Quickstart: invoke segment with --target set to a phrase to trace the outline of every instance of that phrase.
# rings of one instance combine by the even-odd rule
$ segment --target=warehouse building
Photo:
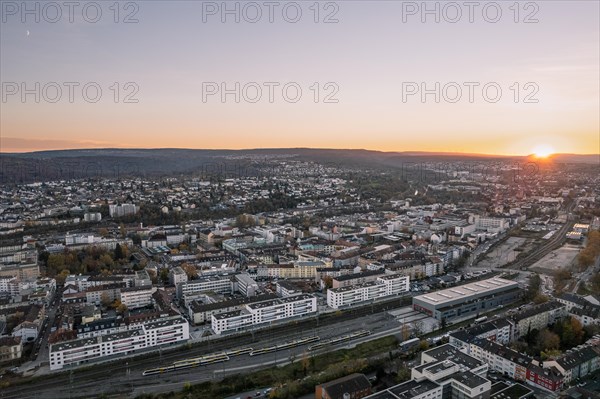
[[[500,278],[492,278],[421,295],[413,298],[413,308],[416,310],[433,317],[440,321],[445,320],[447,321],[468,316],[473,316],[513,302],[520,298],[521,292],[516,282]]]

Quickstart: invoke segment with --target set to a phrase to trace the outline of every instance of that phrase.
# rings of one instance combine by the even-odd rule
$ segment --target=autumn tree
[[[68,270],[67,269],[63,269],[59,274],[55,276],[56,283],[59,285],[64,285],[66,279],[69,275],[70,274]]]
[[[401,337],[403,342],[409,339],[410,337],[410,330],[409,326],[405,323],[403,323],[401,329]]]
[[[162,268],[160,272],[160,278],[164,284],[168,284],[169,280],[169,270],[166,268]]]
[[[128,310],[127,306],[125,304],[119,303],[116,307],[117,312],[123,314]]]
[[[529,283],[528,288],[525,299],[529,300],[533,300],[539,293],[539,291],[541,284],[541,279],[539,275],[537,274],[532,274],[529,278]]]
[[[568,282],[571,278],[572,277],[571,272],[566,269],[567,268],[563,268],[556,271],[553,280],[555,289],[557,292],[561,292],[566,286]]]
[[[191,265],[186,262],[182,263],[181,267],[185,272],[189,280],[191,280],[195,279],[198,275],[197,268],[193,265]]]
[[[112,302],[112,301],[110,297],[107,292],[103,292],[101,295],[101,305],[107,308],[111,306]]]
[[[50,334],[48,338],[48,342],[51,344],[54,343],[68,340],[72,340],[76,338],[76,332],[73,330],[69,330],[61,328],[60,328]]]
[[[560,337],[553,332],[546,329],[542,330],[537,336],[537,340],[536,344],[538,349],[545,352],[551,350],[555,350],[559,348],[560,344]]]
[[[102,265],[108,268],[111,268],[114,264],[114,262],[112,258],[109,254],[103,254],[100,258],[99,260]]]
[[[123,250],[120,244],[117,243],[115,248],[114,259],[116,260],[120,260],[124,258]]]
[[[47,265],[48,269],[53,271],[53,273],[58,273],[64,269],[65,265],[65,256],[62,254],[50,254],[48,257]]]
[[[536,304],[541,304],[549,301],[549,297],[540,293],[539,293],[533,298],[533,302]]]

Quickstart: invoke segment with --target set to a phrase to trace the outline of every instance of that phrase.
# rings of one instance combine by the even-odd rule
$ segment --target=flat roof
[[[219,320],[226,319],[242,315],[242,310],[234,310],[232,311],[214,314],[212,315],[214,318]],[[249,313],[244,313],[250,316],[252,315]]]
[[[383,274],[386,272],[383,270],[369,270],[358,273],[355,273],[343,275],[335,277],[334,276],[334,280],[339,281],[344,281],[362,278]]]
[[[415,397],[423,394],[433,390],[440,387],[437,383],[434,382],[427,379],[425,379],[419,382],[411,380],[388,389],[392,393],[400,399],[407,399]]]
[[[463,372],[458,372],[451,375],[451,378],[460,383],[472,389],[481,386],[490,381],[486,379],[469,371],[465,371]]]
[[[345,292],[355,290],[361,288],[369,287],[380,286],[384,287],[383,284],[379,284],[378,285],[376,281],[373,281],[369,282],[360,284],[352,285],[341,287],[328,289],[331,291],[335,293]]]
[[[311,299],[316,298],[312,295],[306,294],[299,294],[297,295],[293,295],[286,297],[278,298],[271,300],[262,301],[260,302],[250,303],[246,305],[249,308],[255,309],[259,309],[280,304],[291,303],[303,300]]]
[[[454,363],[465,366],[466,368],[471,370],[480,366],[484,364],[475,358],[462,352],[452,345],[450,344],[445,344],[429,350],[422,353],[434,358],[439,361],[450,360]]]
[[[434,306],[438,306],[455,300],[478,296],[483,296],[492,292],[503,291],[519,286],[517,282],[495,277],[490,279],[478,281],[438,291],[432,292],[414,297],[413,299],[430,304]]]
[[[494,391],[494,387],[498,384],[494,384],[492,392],[489,399],[519,399],[533,394],[533,390],[519,383],[516,383],[507,387],[503,387]]]

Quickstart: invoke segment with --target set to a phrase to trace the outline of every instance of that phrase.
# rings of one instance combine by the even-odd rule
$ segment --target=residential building
[[[566,306],[558,301],[552,301],[543,303],[522,311],[512,316],[511,320],[514,324],[514,339],[525,336],[530,331],[535,329],[539,330],[550,324],[553,324],[556,320],[566,316]]]
[[[253,326],[268,325],[272,323],[296,317],[303,317],[315,314],[317,310],[317,306],[316,297],[306,294],[301,294],[293,296],[246,304],[241,309],[225,313],[211,314],[211,327],[214,333],[219,335],[225,332],[236,331]]]
[[[170,284],[177,286],[179,284],[184,283],[188,281],[188,278],[186,272],[179,266],[172,268],[169,272],[169,278]]]
[[[355,373],[315,386],[315,399],[360,399],[368,396],[371,392],[371,384],[364,374]]]
[[[125,331],[56,343],[50,345],[50,370],[58,370],[68,366],[75,366],[92,362],[104,358],[127,355],[138,351],[189,340],[189,324],[182,316],[173,316],[136,325]]]
[[[275,299],[277,296],[273,294],[263,294],[248,298],[234,299],[218,302],[202,303],[198,301],[192,301],[188,306],[188,312],[190,320],[193,324],[201,324],[207,321],[210,321],[212,314],[225,313],[237,310],[241,310],[245,304],[249,303],[258,302]]]
[[[22,354],[22,339],[19,337],[9,337],[0,337],[0,363],[8,362],[20,359]]]
[[[120,299],[121,303],[125,305],[129,309],[134,309],[144,307],[152,304],[152,295],[156,290],[156,288],[151,286],[134,287],[128,288],[124,288],[120,290]]]
[[[251,297],[256,295],[259,291],[259,287],[255,280],[251,278],[248,273],[241,273],[234,275],[237,282],[237,287],[239,292],[243,295],[247,297]]]
[[[192,294],[209,291],[217,293],[233,293],[233,286],[230,275],[221,275],[219,276],[212,276],[202,277],[198,279],[178,284],[176,290],[178,299],[182,299],[186,296]]]
[[[354,286],[346,286],[339,288],[332,288],[327,290],[327,303],[329,307],[336,309],[342,307],[351,306],[359,303],[381,299],[385,297],[403,294],[410,291],[409,277],[404,275],[397,274],[393,275],[379,275],[375,281]]]
[[[109,205],[109,213],[110,217],[112,217],[116,218],[137,213],[139,209],[136,205],[132,204],[124,204],[120,205],[113,204]]]

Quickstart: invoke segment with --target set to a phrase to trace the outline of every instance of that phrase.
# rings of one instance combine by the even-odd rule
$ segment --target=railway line
[[[251,332],[242,334],[223,338],[218,340],[205,342],[188,348],[165,348],[159,353],[148,353],[129,358],[91,364],[89,368],[74,369],[36,378],[26,379],[15,385],[4,388],[0,394],[0,399],[21,399],[35,397],[31,392],[52,391],[64,391],[65,387],[72,387],[73,394],[68,394],[63,397],[80,398],[90,398],[89,394],[78,394],[85,387],[102,385],[102,381],[108,381],[113,380],[115,375],[133,374],[127,385],[132,386],[143,384],[134,374],[138,370],[140,378],[143,370],[154,368],[159,364],[172,363],[183,358],[198,357],[218,351],[225,352],[233,348],[253,347],[258,341]],[[411,296],[403,296],[386,301],[344,310],[341,314],[332,313],[314,318],[274,327],[261,333],[268,332],[267,342],[285,338],[289,339],[290,334],[296,334],[354,319],[407,305],[411,302]],[[114,392],[122,383],[118,382],[107,386],[109,394]]]

